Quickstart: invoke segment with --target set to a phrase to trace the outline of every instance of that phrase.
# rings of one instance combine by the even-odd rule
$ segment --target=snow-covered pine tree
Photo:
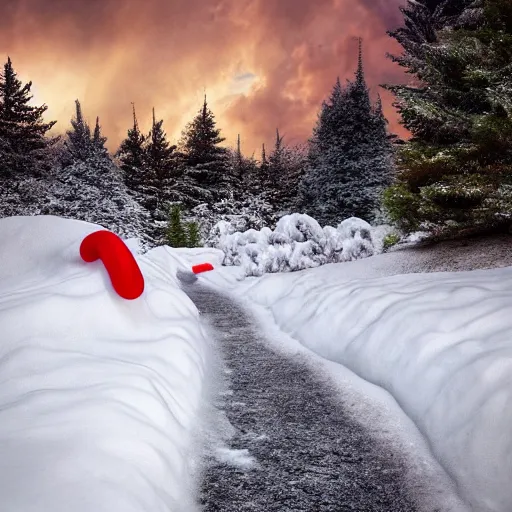
[[[285,165],[283,136],[280,135],[278,127],[276,129],[276,137],[273,150],[269,156],[267,172],[263,184],[264,189],[267,200],[272,204],[276,205],[277,210],[280,208],[279,203],[281,199],[281,193],[280,182],[283,180],[285,171]]]
[[[355,216],[371,221],[377,216],[380,205],[381,193],[390,180],[392,164],[391,157],[392,152],[390,140],[386,132],[386,125],[379,99],[376,108],[372,106],[364,75],[362,52],[362,44],[361,39],[359,43],[358,63],[355,80],[342,87],[338,78],[328,101],[323,103],[311,141],[307,170],[300,185],[300,207],[323,224],[335,224],[348,217]]]
[[[404,85],[383,85],[384,88],[394,93],[397,99],[394,105],[398,110],[404,125],[412,134],[412,142],[417,138],[428,142],[452,143],[468,139],[470,132],[471,122],[468,115],[461,116],[463,110],[481,112],[487,108],[485,97],[476,94],[473,88],[462,89],[460,71],[469,55],[470,48],[459,48],[464,53],[459,56],[453,55],[454,46],[448,41],[458,14],[459,18],[475,0],[462,0],[455,2],[445,0],[439,4],[433,12],[420,2],[414,1],[403,11],[406,16],[406,27],[388,33],[402,45],[405,51],[399,56],[388,55],[391,59],[413,75],[412,83]],[[412,24],[410,19],[420,19],[421,23]],[[466,109],[458,108],[463,105],[467,105]],[[443,14],[447,8],[450,14]]]
[[[260,185],[259,174],[259,164],[253,153],[250,157],[244,157],[245,163],[245,173],[243,178],[241,187],[244,191],[243,196],[248,200],[254,196],[258,194],[259,189]]]
[[[401,66],[406,68],[408,73],[413,73],[417,72],[425,58],[425,44],[430,44],[437,41],[437,34],[435,29],[436,21],[435,13],[437,8],[445,0],[407,0],[406,5],[398,7],[404,18],[404,25],[392,31],[386,32],[389,36],[395,39],[402,45],[404,52],[398,56],[387,54],[387,57]]]
[[[274,147],[269,157],[268,161],[267,180],[263,182],[264,188],[264,192],[262,198],[274,207],[275,214],[279,217],[291,213],[296,205],[298,189],[299,183],[305,170],[307,155],[301,146],[291,147],[284,143],[284,137],[280,135],[279,130],[276,130],[276,138]]]
[[[511,4],[506,0],[466,0],[459,2],[443,2],[435,11],[443,13],[433,23],[437,29],[434,42],[424,45],[424,58],[416,60],[413,70],[417,83],[413,85],[388,87],[397,97],[396,105],[401,113],[403,124],[412,132],[412,138],[401,149],[398,155],[399,174],[397,183],[386,192],[386,205],[394,218],[405,229],[428,229],[437,234],[448,234],[466,229],[483,230],[507,227],[512,219],[511,179],[512,171],[512,90],[510,83],[512,60],[512,28],[509,23]],[[404,68],[409,69],[410,59],[396,60]]]
[[[76,101],[76,115],[72,122],[72,129],[67,132],[66,148],[72,159],[54,167],[48,176],[44,195],[37,199],[40,213],[62,216],[99,224],[125,237],[139,237],[147,248],[161,242],[147,211],[129,195],[120,170],[116,167],[104,145],[106,138],[102,136],[98,121],[93,135],[83,115],[80,103]]]
[[[128,130],[126,138],[122,141],[118,150],[116,156],[120,161],[120,168],[122,172],[124,181],[127,186],[129,191],[133,192],[136,196],[143,194],[143,188],[146,178],[145,174],[146,170],[145,151],[146,136],[141,132],[139,128],[135,110],[135,106],[132,102],[133,118],[133,127]]]
[[[188,124],[183,133],[180,145],[183,156],[183,171],[176,187],[176,199],[183,203],[186,208],[192,208],[202,203],[212,203],[219,200],[233,198],[233,192],[239,181],[233,172],[230,162],[229,151],[225,148],[219,145],[226,139],[220,136],[220,130],[216,126],[215,117],[208,107],[205,95],[204,103],[201,109],[192,122]]]
[[[426,45],[430,45],[438,42],[438,32],[442,29],[459,27],[459,23],[466,19],[467,29],[478,18],[478,13],[473,10],[479,8],[475,5],[475,0],[407,0],[406,5],[398,7],[404,18],[404,25],[394,30],[387,32],[389,36],[398,41],[404,50],[402,54],[397,56],[388,54],[388,58],[402,66],[408,74],[414,74],[421,71],[426,57]]]
[[[251,159],[244,156],[241,150],[241,142],[240,135],[237,136],[237,144],[236,149],[228,148],[228,152],[231,170],[230,172],[234,177],[235,183],[240,185],[235,186],[233,190],[233,198],[237,201],[247,202],[254,194],[253,185],[256,179],[257,164],[253,157]]]
[[[176,183],[178,176],[178,166],[177,157],[175,153],[177,146],[169,143],[163,128],[163,119],[157,122],[155,116],[155,111],[153,108],[153,117],[152,128],[147,138],[145,149],[145,160],[147,168],[147,172],[145,182],[146,196],[151,197],[153,201],[146,201],[146,205],[160,221],[166,218],[167,203],[171,200],[171,189]]]
[[[139,237],[148,248],[162,242],[149,214],[128,192],[119,170],[110,159],[99,155],[95,155],[84,161],[77,160],[71,165],[53,169],[48,182],[48,192],[45,197],[40,199],[40,214],[61,216],[99,224],[122,236],[129,237]]]
[[[233,172],[236,177],[241,184],[244,178],[244,159],[241,150],[241,143],[240,134],[238,134],[237,139],[237,144],[236,151],[234,157],[233,168]]]
[[[281,199],[280,206],[280,211],[276,213],[280,216],[293,213],[297,211],[297,201],[299,193],[299,186],[307,169],[308,159],[307,146],[300,144],[292,147],[285,146],[283,150],[283,161],[284,173],[282,181],[280,184],[280,195]]]
[[[264,191],[265,193],[265,188],[264,184],[270,182],[269,171],[269,164],[266,152],[265,144],[262,144],[262,148],[258,171],[257,184],[256,188],[259,196],[263,196]]]
[[[57,121],[43,122],[43,115],[47,109],[46,104],[38,107],[29,104],[32,99],[30,94],[32,82],[23,85],[17,76],[9,57],[0,76],[0,178],[10,175],[30,175],[39,174],[47,167],[50,147],[58,141],[59,137],[50,138],[45,136],[50,129],[55,125]]]
[[[65,142],[65,146],[73,161],[87,161],[94,153],[91,131],[89,126],[83,115],[81,105],[78,99],[75,102],[76,109],[75,116],[71,121],[72,128],[66,132],[67,138]]]
[[[97,117],[94,131],[92,141],[93,148],[96,153],[100,155],[106,156],[108,155],[108,151],[104,144],[107,142],[107,137],[103,136],[101,132],[101,128],[99,122],[99,117]]]
[[[343,90],[338,76],[328,100],[323,102],[317,119],[317,123],[313,130],[313,135],[309,142],[308,160],[305,173],[299,185],[298,204],[298,209],[302,211],[309,211],[316,218],[324,208],[330,206],[325,204],[325,197],[331,185],[340,186],[334,174],[334,169],[338,167],[338,162],[343,160],[343,146],[339,143],[348,137],[349,133],[340,133],[348,127],[346,121],[349,115],[345,112],[347,103],[346,98],[346,91]]]

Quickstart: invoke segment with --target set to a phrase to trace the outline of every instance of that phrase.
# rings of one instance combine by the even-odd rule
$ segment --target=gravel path
[[[440,242],[435,244],[431,243],[418,244],[411,247],[397,248],[389,253],[395,253],[397,257],[396,261],[402,264],[395,269],[395,273],[454,271],[462,271],[512,266],[512,235],[500,234]]]
[[[310,372],[305,361],[298,358],[290,360],[269,350],[241,307],[228,298],[209,288],[196,284],[183,284],[184,290],[215,329],[226,368],[230,370],[228,377],[231,394],[224,398],[223,409],[237,432],[230,444],[231,449],[246,449],[257,460],[258,466],[245,470],[211,459],[206,467],[202,487],[202,502],[205,511],[239,512],[246,511],[301,511],[414,512],[416,508],[402,483],[404,470],[400,456],[371,438],[363,428],[352,420],[338,399],[336,392]]]

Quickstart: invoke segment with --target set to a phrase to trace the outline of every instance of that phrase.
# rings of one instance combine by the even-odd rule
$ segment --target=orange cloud
[[[140,123],[145,131],[149,130],[153,105],[158,118],[163,118],[168,137],[174,141],[199,109],[205,92],[228,144],[233,144],[240,132],[245,153],[259,152],[262,143],[272,144],[276,126],[291,144],[306,140],[310,135],[322,100],[328,95],[337,76],[343,79],[353,77],[357,58],[357,37],[363,37],[367,81],[375,94],[379,83],[404,79],[402,72],[385,57],[386,50],[396,54],[401,49],[384,31],[400,22],[399,0],[214,0],[128,0],[122,3],[112,0],[4,0],[0,19],[0,49],[5,56],[10,55],[21,80],[33,80],[35,101],[48,104],[48,119],[58,119],[56,129],[61,132],[68,129],[76,98],[80,99],[86,116],[92,123],[98,114],[111,150],[115,150],[131,123],[131,101],[135,102]],[[404,134],[391,105],[392,97],[381,91],[391,130]]]

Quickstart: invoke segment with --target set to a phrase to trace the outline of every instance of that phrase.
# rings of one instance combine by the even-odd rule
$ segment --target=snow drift
[[[309,215],[295,213],[281,218],[272,232],[267,226],[260,230],[250,229],[244,232],[237,232],[229,222],[221,221],[214,226],[210,236],[211,244],[224,252],[223,265],[233,265],[243,267],[246,276],[260,276],[265,273],[293,271],[316,267],[329,263],[343,262],[366,257],[382,252],[382,240],[391,229],[387,227],[373,228],[370,224],[360,219],[352,217],[343,221],[335,228],[328,226],[323,228]]]
[[[2,334],[0,349],[0,494],[3,511],[97,512],[119,510],[126,512],[158,512],[195,511],[194,461],[197,444],[196,432],[200,423],[208,349],[206,333],[200,324],[196,307],[180,289],[175,276],[177,269],[187,268],[173,251],[166,247],[157,248],[142,256],[136,256],[146,282],[145,294],[132,302],[117,296],[101,262],[83,263],[78,249],[83,238],[102,226],[52,216],[0,218],[0,327]],[[135,254],[137,248],[133,240],[130,244]]]
[[[456,482],[462,495],[472,507],[480,512],[509,512],[512,508],[512,435],[510,427],[512,418],[512,268],[453,273],[412,274],[378,278],[360,278],[379,267],[380,255],[371,261],[332,265],[297,274],[265,275],[244,291],[244,295],[269,309],[282,330],[322,357],[342,364],[366,380],[388,390],[429,441],[435,455]],[[359,278],[351,274],[351,268],[359,272]]]

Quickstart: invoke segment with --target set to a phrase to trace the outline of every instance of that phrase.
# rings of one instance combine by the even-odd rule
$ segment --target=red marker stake
[[[118,236],[111,232],[106,230],[101,230],[92,233],[85,237],[80,246],[80,254],[83,260],[87,262],[91,262],[101,259],[110,277],[114,290],[123,298],[130,300],[136,299],[143,293],[144,287],[144,279],[137,263],[133,255],[126,245]]]
[[[213,270],[215,268],[209,263],[203,263],[201,264],[200,264],[192,266],[192,270],[195,274],[207,271]]]

